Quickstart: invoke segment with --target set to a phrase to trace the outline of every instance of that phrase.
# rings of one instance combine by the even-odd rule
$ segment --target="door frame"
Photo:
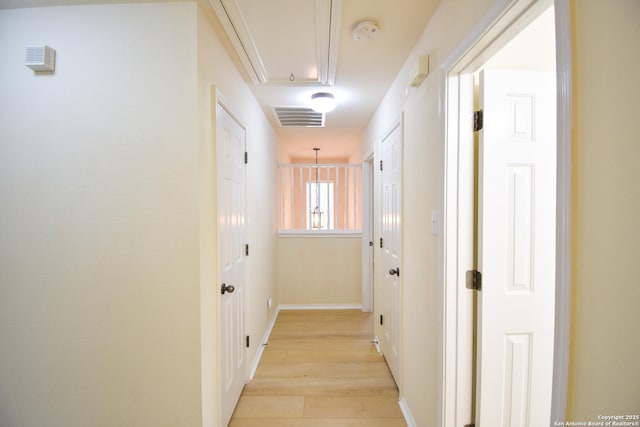
[[[213,137],[215,142],[214,147],[214,166],[213,177],[215,184],[214,216],[215,226],[214,244],[215,248],[216,280],[214,284],[214,289],[216,297],[216,358],[217,362],[215,367],[216,377],[216,391],[217,395],[218,419],[217,425],[223,425],[222,420],[223,414],[222,407],[223,385],[220,380],[223,347],[220,342],[222,322],[221,302],[221,295],[218,288],[222,282],[218,244],[219,235],[218,222],[218,213],[219,209],[218,198],[220,187],[220,182],[218,178],[218,166],[219,142],[217,136],[217,126],[219,118],[217,112],[218,105],[234,121],[241,127],[244,133],[244,151],[247,151],[247,128],[231,108],[229,102],[216,90],[216,103],[211,107],[215,109],[212,113],[215,119],[214,123]],[[245,336],[249,329],[248,320],[248,295],[249,290],[248,265],[248,258],[244,257],[243,264],[244,273],[242,314],[244,329],[241,335]],[[247,238],[247,225],[248,207],[246,198],[248,193],[247,188],[247,169],[245,163],[244,172],[245,192],[243,204],[243,235],[246,244]],[[248,348],[243,345],[242,349],[245,361],[242,380],[246,384],[249,379],[251,362],[247,360]]]
[[[473,298],[465,283],[465,271],[473,268],[472,228],[468,228],[469,215],[467,211],[472,200],[468,200],[470,180],[469,172],[462,167],[460,162],[469,162],[467,147],[471,129],[466,130],[470,118],[461,116],[461,92],[465,74],[474,71],[531,21],[542,9],[553,5],[555,14],[557,93],[557,186],[556,219],[556,292],[553,374],[551,420],[564,421],[567,403],[571,301],[571,182],[572,74],[570,5],[568,0],[498,0],[441,66],[445,101],[445,182],[443,206],[445,210],[444,233],[444,266],[442,332],[440,426],[459,426],[472,422],[471,405],[473,395],[472,378],[468,378],[472,370],[472,357],[469,353],[469,343],[473,341]]]
[[[374,220],[375,216],[374,209],[374,153],[372,152],[366,155],[362,165],[362,251],[362,312],[370,312],[374,311],[374,278],[375,274],[374,265],[375,252],[370,242],[374,242]]]
[[[219,331],[220,325],[219,294],[218,242],[217,205],[217,106],[219,105],[246,130],[245,126],[232,111],[227,101],[215,86],[211,85],[209,92],[209,126],[206,133],[200,138],[199,161],[199,179],[200,185],[199,198],[200,208],[200,314],[201,362],[201,388],[202,426],[216,426],[220,424],[221,410],[221,384],[218,376],[220,361]],[[247,301],[246,296],[244,300],[245,330],[248,330]],[[245,282],[248,283],[248,270],[245,266]],[[246,378],[248,379],[250,365],[247,364]],[[245,287],[245,292],[249,292],[249,287]]]
[[[403,110],[391,123],[376,141],[373,166],[374,178],[374,204],[375,208],[374,227],[374,247],[380,255],[375,257],[378,261],[374,268],[374,295],[375,312],[379,315],[384,315],[384,308],[383,304],[387,304],[382,289],[385,283],[387,273],[384,268],[382,249],[379,245],[382,234],[382,223],[384,196],[382,173],[380,167],[376,168],[375,165],[380,165],[383,155],[382,143],[391,136],[393,132],[399,129],[401,141],[400,160],[400,222],[399,267],[400,271],[404,271],[402,254],[404,237],[404,230],[402,214],[404,199],[404,178],[403,174],[404,166],[405,130],[405,114]],[[402,397],[403,367],[403,345],[404,341],[403,314],[402,308],[403,304],[403,280],[401,275],[399,279],[399,286],[398,347],[399,356],[397,378],[393,376]],[[374,324],[376,346],[379,352],[383,354],[381,342],[383,338],[382,327],[379,321]]]

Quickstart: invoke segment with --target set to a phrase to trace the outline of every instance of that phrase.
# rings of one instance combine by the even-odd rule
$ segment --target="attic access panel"
[[[343,0],[209,0],[221,21],[233,45],[248,73],[255,83],[270,84],[333,84],[337,59],[338,41]]]
[[[270,81],[288,81],[291,74],[298,80],[313,81],[318,79],[317,35],[315,29],[315,23],[316,9],[314,1],[304,0],[237,0],[247,25],[250,30],[253,41],[262,59]]]

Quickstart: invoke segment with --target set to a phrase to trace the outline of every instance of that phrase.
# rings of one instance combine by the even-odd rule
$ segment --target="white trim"
[[[221,23],[232,45],[249,76],[254,83],[266,83],[269,79],[267,71],[246,23],[239,6],[236,0],[208,0]]]
[[[316,30],[318,75],[317,82],[321,84],[332,86],[335,84],[335,78],[341,25],[343,5],[343,0],[316,0]]]
[[[474,72],[501,48],[538,15],[540,10],[552,5],[553,0],[497,0],[485,15],[478,21],[476,25],[452,53],[443,61],[441,68],[446,74],[468,72]],[[482,46],[478,45],[482,39]]]
[[[217,397],[219,393],[217,382],[218,350],[217,352],[218,330],[217,267],[217,260],[215,253],[217,242],[217,223],[214,219],[215,214],[210,215],[200,215],[200,278],[200,376],[201,398],[201,421],[203,426],[210,426],[217,425],[218,415]],[[216,167],[215,158],[215,140],[217,92],[216,86],[210,86],[209,91],[209,106],[211,110],[209,116],[209,125],[211,133],[200,149],[200,162],[198,174],[200,182],[199,201],[201,210],[211,207],[211,213],[215,212],[215,193],[216,189],[215,176]]]
[[[340,310],[357,309],[362,310],[362,304],[280,304],[277,309],[281,311],[286,310]]]
[[[441,296],[444,300],[442,314],[444,328],[440,342],[442,350],[439,362],[441,375],[439,386],[442,390],[439,403],[441,416],[440,423],[445,426],[457,426],[471,423],[472,390],[470,381],[466,383],[463,376],[471,374],[473,363],[470,346],[471,340],[467,333],[473,329],[473,295],[465,288],[465,271],[473,267],[473,246],[466,236],[473,231],[473,212],[469,212],[473,206],[473,198],[462,199],[458,193],[458,187],[473,185],[473,172],[467,169],[473,165],[473,146],[468,140],[460,141],[460,128],[459,111],[462,107],[461,93],[470,93],[469,86],[465,92],[461,87],[472,83],[457,76],[448,78],[445,74],[447,98],[457,100],[448,104],[448,118],[446,126],[447,142],[445,149],[445,184],[443,258],[444,266],[442,279],[445,284]]]
[[[268,344],[268,341],[280,311],[280,306],[276,307],[276,308],[266,329],[261,342],[260,343],[260,347],[257,352],[251,365],[249,379],[250,380],[254,379],[255,374],[265,348]]]
[[[309,238],[307,237],[316,238],[361,238],[363,233],[359,230],[353,231],[332,231],[310,230],[279,230],[277,234],[277,238]]]
[[[570,345],[571,301],[571,235],[572,195],[571,187],[572,165],[572,78],[571,15],[569,0],[555,0],[556,52],[558,134],[557,174],[556,263],[556,299],[555,332],[552,395],[551,422],[565,420],[567,401]]]
[[[227,100],[216,87],[212,86],[211,90],[215,92],[212,107],[213,123],[212,138],[214,142],[212,147],[214,159],[213,163],[215,167],[213,171],[214,188],[215,194],[213,201],[214,215],[217,215],[220,208],[218,197],[220,193],[219,165],[220,159],[219,153],[220,145],[217,135],[220,117],[218,113],[218,105],[233,120],[241,127],[244,135],[244,150],[247,148],[246,128],[244,124],[232,110]],[[222,368],[222,347],[220,343],[222,320],[222,313],[219,293],[214,285],[216,318],[215,347],[216,359],[215,374],[217,378],[221,377],[220,373]],[[213,221],[214,233],[213,241],[215,254],[216,284],[221,283],[221,271],[219,267],[219,232],[218,221]],[[216,383],[217,424],[223,424],[222,397],[222,390],[223,386],[216,378]],[[243,303],[243,323],[244,327],[242,334],[244,335],[248,329],[248,300],[245,296]],[[246,190],[248,185],[246,167],[244,173],[245,197],[243,201],[244,217],[247,218],[247,211]],[[243,265],[245,285],[245,293],[249,292],[246,285],[248,276],[247,259]],[[248,382],[249,376],[248,365],[246,361],[243,372],[244,382]],[[242,229],[246,240],[247,226],[245,222]],[[248,352],[248,348],[244,348],[245,356]]]
[[[374,258],[374,254],[369,242],[374,242],[374,205],[373,201],[374,197],[374,156],[372,152],[365,159],[362,165],[362,224],[362,296],[363,306],[362,310],[365,312],[373,312],[374,308],[374,272],[373,268]]]
[[[441,69],[445,72],[445,76],[454,71],[454,67],[465,57],[480,38],[484,36],[514,0],[497,0],[483,17],[479,20],[471,31],[464,39],[450,54],[441,64]]]
[[[404,397],[400,397],[398,403],[400,407],[401,411],[406,422],[408,427],[417,427],[417,423],[413,417],[405,398]]]
[[[404,108],[383,134],[376,142],[376,150],[378,154],[374,159],[374,171],[378,170],[375,165],[383,163],[383,142],[399,128],[401,141],[400,154],[401,175],[400,182],[400,216],[402,212],[404,200],[403,172],[404,164],[405,134],[405,113]],[[374,243],[383,237],[382,217],[383,215],[382,202],[384,189],[383,174],[381,170],[380,173],[374,173],[374,205],[376,214],[374,218]],[[399,313],[398,340],[399,344],[398,353],[398,375],[392,374],[394,380],[399,389],[402,390],[404,366],[403,359],[404,330],[402,326],[403,322],[403,280],[404,275],[398,279],[399,285]],[[384,299],[377,288],[382,287],[385,280],[384,262],[382,250],[378,249],[380,257],[374,269],[374,282],[378,283],[378,287],[374,285],[374,301],[381,301],[378,305],[378,311],[384,313],[389,302]],[[404,233],[403,217],[400,221],[399,252],[398,250],[399,270],[404,271],[402,248]],[[386,329],[386,327],[375,323],[374,328]],[[391,366],[387,359],[387,364],[391,373]],[[381,340],[378,341],[382,347]],[[380,196],[375,198],[376,194]]]
[[[254,84],[283,84],[302,86],[311,85],[333,85],[335,81],[336,68],[343,6],[343,0],[315,0],[315,18],[317,61],[318,77],[314,79],[304,78],[299,78],[293,83],[286,80],[270,78],[262,58],[241,9],[238,0],[208,0],[221,23],[240,61]]]
[[[463,41],[442,64],[445,93],[445,187],[443,203],[445,207],[444,239],[443,323],[440,360],[441,382],[439,426],[455,427],[469,423],[469,409],[463,406],[469,399],[466,388],[459,385],[465,382],[460,377],[461,352],[460,343],[470,337],[470,331],[465,331],[460,305],[464,303],[464,278],[460,273],[466,266],[466,254],[460,255],[462,238],[458,230],[461,205],[458,189],[464,179],[458,173],[460,154],[458,146],[459,140],[460,74],[472,71],[485,60],[496,47],[500,47],[533,18],[540,10],[554,4],[556,17],[556,53],[558,130],[557,181],[557,224],[555,343],[553,375],[551,421],[564,419],[567,399],[569,356],[571,286],[571,126],[572,122],[570,9],[568,0],[497,0],[491,8]]]

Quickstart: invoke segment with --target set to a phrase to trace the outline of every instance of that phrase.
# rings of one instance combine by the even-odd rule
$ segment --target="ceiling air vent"
[[[318,113],[310,108],[300,107],[273,107],[279,120],[281,126],[286,127],[324,127],[325,115],[324,113]]]

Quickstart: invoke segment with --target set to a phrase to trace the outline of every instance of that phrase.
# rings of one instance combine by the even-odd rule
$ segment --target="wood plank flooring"
[[[406,426],[398,405],[398,391],[385,362],[371,342],[373,335],[373,319],[371,313],[363,313],[359,310],[288,310],[280,312],[253,380],[246,385],[231,421],[229,427],[395,427]]]

